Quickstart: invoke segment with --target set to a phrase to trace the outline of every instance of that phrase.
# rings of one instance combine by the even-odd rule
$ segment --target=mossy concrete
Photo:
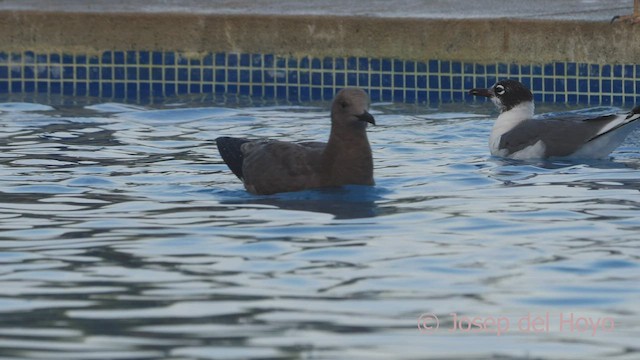
[[[422,60],[435,59],[465,61],[477,63],[545,63],[556,61],[595,63],[640,63],[640,25],[599,21],[554,20],[546,19],[457,19],[401,18],[357,16],[236,14],[186,13],[114,13],[34,11],[30,10],[0,10],[0,51],[68,52],[73,53],[98,54],[106,50],[165,50],[178,51],[193,55],[214,52],[264,53],[299,56],[362,56],[367,57]]]

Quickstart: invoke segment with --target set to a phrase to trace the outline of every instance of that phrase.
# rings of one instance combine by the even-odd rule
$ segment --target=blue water
[[[0,357],[16,359],[579,359],[640,359],[640,260],[640,132],[631,135],[610,161],[587,163],[506,161],[488,156],[487,140],[495,112],[490,104],[446,104],[436,107],[384,103],[371,107],[378,125],[369,130],[375,161],[376,187],[353,186],[266,196],[249,195],[221,161],[212,140],[218,136],[278,137],[294,140],[325,140],[328,132],[328,103],[282,104],[230,99],[178,99],[157,105],[34,101],[0,103]],[[541,111],[566,111],[572,108],[542,104]]]

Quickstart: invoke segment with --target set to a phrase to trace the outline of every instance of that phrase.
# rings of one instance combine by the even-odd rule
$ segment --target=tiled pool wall
[[[186,94],[229,94],[268,98],[286,99],[292,101],[330,100],[341,87],[358,86],[367,90],[374,102],[387,101],[411,103],[453,102],[471,99],[466,93],[470,88],[491,86],[497,79],[512,78],[520,80],[532,89],[536,101],[612,105],[629,105],[637,103],[640,92],[640,64],[598,64],[567,62],[540,64],[475,63],[433,59],[422,61],[359,57],[304,57],[222,52],[196,55],[170,51],[104,51],[100,56],[72,53],[42,53],[35,51],[18,52],[0,52],[0,94],[37,93],[96,97],[114,99],[140,100]]]

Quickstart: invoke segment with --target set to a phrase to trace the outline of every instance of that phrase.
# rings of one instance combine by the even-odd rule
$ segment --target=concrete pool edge
[[[566,20],[492,19],[452,19],[388,18],[357,16],[294,15],[149,13],[118,13],[11,11],[0,11],[0,51],[9,52],[33,51],[96,54],[109,50],[150,50],[177,51],[195,56],[209,52],[264,53],[288,56],[371,57],[421,61],[431,59],[484,63],[542,64],[557,61],[597,64],[635,64],[640,58],[640,42],[628,41],[640,32],[640,27],[619,23]]]

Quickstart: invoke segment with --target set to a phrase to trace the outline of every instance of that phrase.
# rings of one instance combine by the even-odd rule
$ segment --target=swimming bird
[[[582,115],[553,116],[551,115],[535,118],[533,96],[530,90],[517,80],[501,80],[488,89],[475,88],[469,91],[471,95],[487,97],[499,108],[500,114],[494,124],[490,136],[489,143],[491,155],[516,159],[568,158],[581,159],[604,159],[622,143],[628,134],[640,124],[640,106],[635,107],[630,113],[615,113],[601,116],[589,117]]]
[[[277,140],[251,140],[244,138],[220,137],[215,140],[223,160],[235,175],[243,181],[246,190],[255,194],[270,194],[297,191],[306,189],[338,186],[350,184],[359,185],[374,185],[372,152],[366,133],[367,124],[375,124],[374,117],[368,112],[369,98],[365,91],[355,88],[347,88],[338,92],[332,103],[331,112],[331,128],[328,142],[300,142],[296,143]]]

